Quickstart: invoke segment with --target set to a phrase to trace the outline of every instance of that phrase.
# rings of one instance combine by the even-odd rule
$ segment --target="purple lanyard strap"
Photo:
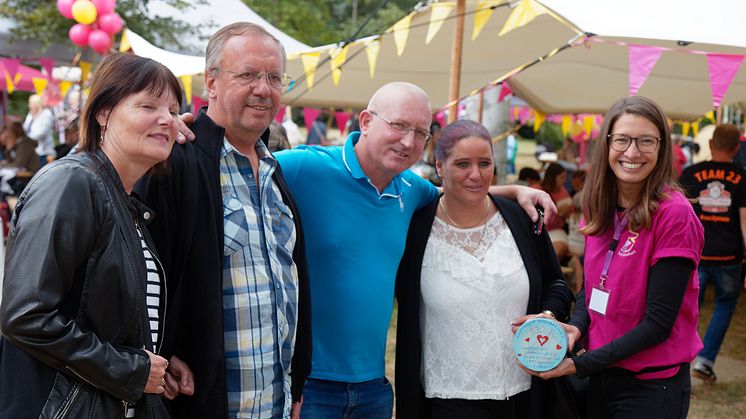
[[[621,233],[627,225],[628,219],[625,212],[623,215],[621,220],[616,216],[614,217],[615,223],[615,228],[613,237],[609,245],[600,277],[599,289],[605,290],[605,282],[608,277],[608,270],[618,244]]]

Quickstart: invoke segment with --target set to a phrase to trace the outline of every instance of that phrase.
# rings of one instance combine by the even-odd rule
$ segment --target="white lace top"
[[[427,398],[505,399],[530,388],[530,377],[517,364],[513,353],[510,321],[526,312],[529,294],[528,276],[514,239],[501,214],[497,212],[487,223],[486,228],[482,226],[465,229],[453,227],[436,217],[425,251],[421,275],[422,302],[420,316],[423,336],[422,383]]]

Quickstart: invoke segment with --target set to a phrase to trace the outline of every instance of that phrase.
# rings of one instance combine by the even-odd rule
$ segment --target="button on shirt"
[[[296,236],[292,213],[282,200],[280,190],[271,178],[278,164],[260,140],[255,147],[259,160],[258,180],[254,176],[249,160],[224,139],[220,162],[220,180],[222,192],[224,217],[223,300],[225,362],[229,418],[264,418],[289,417],[291,402],[289,374],[296,332],[298,289],[298,273],[292,257]]]

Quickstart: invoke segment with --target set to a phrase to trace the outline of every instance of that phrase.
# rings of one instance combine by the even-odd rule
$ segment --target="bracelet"
[[[545,314],[549,316],[553,319],[556,319],[556,316],[552,311],[548,310],[544,310],[543,309],[542,314]]]

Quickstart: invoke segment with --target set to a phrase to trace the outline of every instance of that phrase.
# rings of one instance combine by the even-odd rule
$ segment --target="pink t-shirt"
[[[605,284],[610,293],[605,317],[589,309],[590,326],[586,336],[586,349],[593,350],[603,346],[627,333],[642,321],[645,312],[648,275],[649,269],[662,258],[679,257],[689,259],[698,265],[704,242],[704,231],[690,204],[680,192],[669,191],[669,198],[661,202],[652,220],[651,228],[632,234],[627,227],[622,233],[608,272],[608,278]],[[703,346],[697,332],[699,283],[696,269],[693,269],[678,317],[667,340],[618,362],[615,366],[632,371],[639,371],[647,367],[658,367],[691,362]],[[585,270],[585,289],[586,305],[589,304],[593,288],[599,284],[600,276],[613,231],[603,235],[586,237]],[[645,378],[656,378],[661,373],[648,373]]]
[[[559,207],[560,201],[566,200],[570,200],[570,194],[564,187],[560,187],[560,189],[554,192],[550,193],[550,197],[557,207],[558,205]],[[564,225],[565,221],[565,217],[557,215],[550,223],[546,224],[546,229],[549,231],[553,230],[562,229]],[[562,203],[565,204],[571,203],[571,201]]]

